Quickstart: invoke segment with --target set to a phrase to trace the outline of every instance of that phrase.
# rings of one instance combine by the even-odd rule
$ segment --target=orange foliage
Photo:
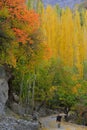
[[[8,9],[9,13],[10,17],[9,15],[8,21],[14,20],[14,19],[24,26],[23,28],[18,27],[14,27],[16,26],[11,22],[12,26],[11,24],[11,27],[13,30],[17,38],[18,41],[19,39],[19,42],[26,43],[24,42],[29,41],[29,33],[33,33],[38,29],[40,24],[39,19],[39,17],[37,13],[33,10],[27,10],[27,8],[25,4],[25,0],[4,0],[0,1],[0,10],[6,7]]]
[[[44,59],[47,60],[51,58],[52,57],[52,53],[51,48],[47,45],[49,44],[45,44],[44,49],[45,50],[44,53]]]
[[[22,30],[15,28],[13,28],[13,30],[15,33],[17,37],[17,40],[20,42],[25,43],[26,41],[27,39],[28,41],[28,37],[27,33],[26,33]]]

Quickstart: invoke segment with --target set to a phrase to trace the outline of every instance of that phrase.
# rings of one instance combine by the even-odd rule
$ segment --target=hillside
[[[85,7],[87,10],[87,1],[86,0],[83,2],[82,3],[80,6]]]
[[[42,0],[45,6],[48,4],[55,5],[55,4],[59,4],[61,6],[59,7],[63,7],[70,6],[68,7],[73,8],[75,4],[79,4],[84,1],[86,0]]]

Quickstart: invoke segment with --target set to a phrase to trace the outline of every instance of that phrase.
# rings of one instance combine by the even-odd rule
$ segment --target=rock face
[[[0,79],[0,103],[5,104],[8,98],[8,85],[6,80],[4,79]]]
[[[38,122],[33,122],[27,121],[22,119],[18,120],[14,118],[10,117],[3,117],[0,122],[0,130],[38,130],[39,129],[38,125],[39,127]]]
[[[8,84],[6,80],[6,74],[3,68],[4,67],[0,67],[0,115],[2,115],[3,114],[5,105],[8,98]]]
[[[6,79],[7,79],[6,76],[6,74],[3,67],[0,66],[0,130],[38,130],[39,128],[39,126],[38,121],[34,121],[34,122],[21,119],[19,119],[19,120],[13,117],[11,117],[7,116],[4,108],[5,108],[6,103],[8,99],[8,83]],[[15,100],[18,101],[18,99],[16,96]],[[18,105],[14,106],[17,107],[17,106]],[[20,109],[19,106],[18,108]]]

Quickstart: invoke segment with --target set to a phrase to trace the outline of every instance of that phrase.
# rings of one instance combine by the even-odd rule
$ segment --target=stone
[[[17,103],[19,103],[19,96],[14,93],[13,94],[13,100]]]
[[[26,108],[21,105],[16,103],[17,102],[14,102],[10,104],[10,107],[13,112],[20,115],[24,115],[26,110]]]
[[[1,78],[0,81],[0,103],[5,104],[8,98],[8,84],[6,80]]]
[[[3,117],[1,121],[0,122],[0,130],[38,130],[39,129],[39,125],[38,122],[33,122],[21,119],[18,120],[13,117]]]
[[[0,115],[4,115],[5,114],[4,110],[4,106],[1,102],[0,105]]]
[[[6,104],[8,97],[8,85],[6,80],[4,79],[0,79],[0,115],[3,115],[4,113],[5,104]]]
[[[0,114],[1,116],[4,112],[4,108],[6,103],[8,99],[8,82],[7,84],[5,69],[4,71],[3,67],[0,66]]]

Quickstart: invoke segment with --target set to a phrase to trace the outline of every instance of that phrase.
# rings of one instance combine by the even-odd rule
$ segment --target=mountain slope
[[[87,0],[84,0],[84,2],[82,2],[80,6],[86,8],[87,10]]]
[[[61,6],[59,7],[63,7],[70,6],[68,7],[73,8],[75,4],[79,4],[85,0],[42,0],[45,6],[49,4],[53,5],[58,4]]]

